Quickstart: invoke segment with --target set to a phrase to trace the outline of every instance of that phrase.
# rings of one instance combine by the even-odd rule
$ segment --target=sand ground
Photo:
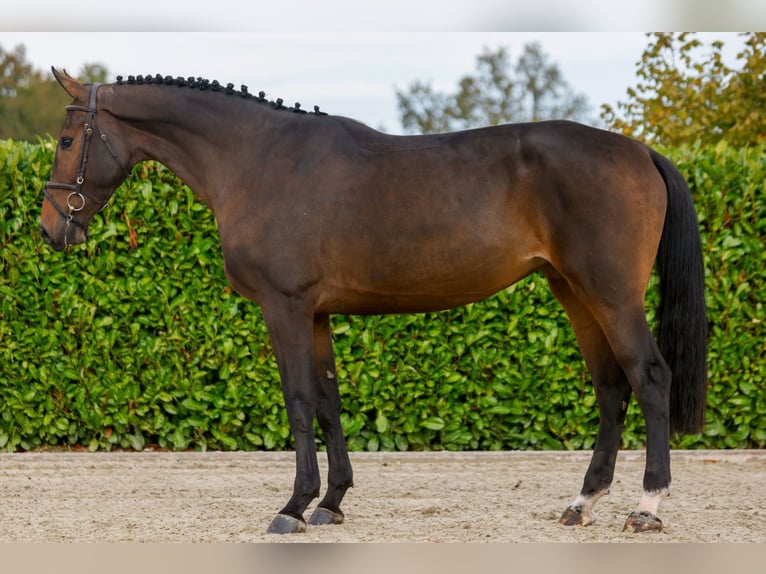
[[[659,509],[666,528],[661,534],[622,534],[623,521],[640,499],[644,457],[643,452],[621,451],[611,492],[596,506],[597,523],[583,529],[559,527],[557,517],[578,492],[591,453],[585,452],[418,453],[351,453],[356,483],[344,499],[345,524],[310,528],[304,534],[282,536],[265,534],[266,527],[290,495],[294,473],[294,453],[170,453],[166,452],[62,453],[0,454],[0,542],[546,542],[766,542],[766,451],[755,451],[676,451],[672,452],[673,492]],[[326,458],[320,453],[321,475],[326,476]]]

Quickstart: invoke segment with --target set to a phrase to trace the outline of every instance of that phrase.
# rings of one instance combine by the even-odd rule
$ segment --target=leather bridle
[[[87,200],[100,205],[99,210],[105,208],[115,190],[111,191],[103,202],[84,190],[85,174],[92,136],[95,130],[99,138],[105,145],[111,156],[128,178],[132,174],[121,160],[110,143],[106,135],[99,126],[96,118],[97,114],[96,101],[98,89],[101,84],[95,82],[92,86],[88,105],[87,107],[74,105],[67,106],[66,111],[83,112],[87,114],[84,126],[84,136],[77,175],[74,183],[64,183],[52,181],[48,181],[43,191],[45,196],[66,221],[66,227],[64,235],[64,244],[67,245],[67,233],[69,227],[72,223],[84,231],[87,239],[88,233],[88,224],[79,220],[75,215],[84,209]],[[70,191],[66,198],[66,208],[62,207],[53,197],[48,188],[66,190]]]

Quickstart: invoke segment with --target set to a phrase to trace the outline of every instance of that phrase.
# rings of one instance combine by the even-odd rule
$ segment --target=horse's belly
[[[534,271],[544,264],[544,260],[533,257],[525,261],[490,269],[480,266],[469,270],[456,266],[448,270],[440,269],[438,273],[431,269],[410,269],[395,276],[379,274],[377,281],[365,281],[353,276],[329,278],[320,301],[320,310],[329,313],[356,314],[377,314],[430,312],[453,308],[484,299],[516,282]]]

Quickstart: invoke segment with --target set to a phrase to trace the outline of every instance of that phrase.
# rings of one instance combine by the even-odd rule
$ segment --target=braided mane
[[[256,95],[251,94],[245,84],[241,85],[240,90],[236,90],[231,82],[224,86],[216,80],[210,81],[200,77],[188,77],[188,78],[157,75],[140,76],[129,75],[126,81],[120,74],[116,79],[116,84],[121,85],[125,84],[136,85],[150,84],[172,86],[195,89],[202,91],[209,90],[215,92],[222,92],[227,95],[236,95],[246,99],[251,99],[256,102],[269,105],[276,110],[283,110],[301,114],[311,114],[319,116],[328,115],[320,110],[319,106],[314,106],[313,111],[309,112],[301,108],[301,104],[297,102],[291,107],[285,106],[282,99],[270,100],[266,98],[265,92],[261,91]]]

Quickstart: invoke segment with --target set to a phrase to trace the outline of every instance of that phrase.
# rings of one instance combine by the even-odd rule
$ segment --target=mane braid
[[[251,99],[255,102],[270,105],[273,109],[288,111],[299,114],[307,114],[319,116],[327,116],[326,112],[321,111],[318,105],[313,106],[313,111],[309,112],[301,108],[301,104],[297,102],[291,107],[285,106],[283,99],[268,100],[264,91],[258,93],[257,97],[250,93],[246,85],[241,85],[240,90],[236,90],[234,84],[229,83],[224,86],[216,80],[210,81],[204,78],[191,76],[186,79],[180,76],[174,77],[166,75],[157,74],[153,76],[149,75],[128,76],[126,81],[122,75],[116,76],[116,85],[138,85],[151,84],[161,86],[174,86],[180,88],[188,88],[206,91],[221,92],[226,95],[237,95],[245,99]]]

